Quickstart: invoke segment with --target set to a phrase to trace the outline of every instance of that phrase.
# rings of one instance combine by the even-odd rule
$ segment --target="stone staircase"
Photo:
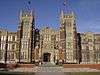
[[[62,72],[62,67],[38,67],[36,68],[37,72]]]
[[[59,67],[59,66],[49,62],[46,62],[41,65],[38,67]]]

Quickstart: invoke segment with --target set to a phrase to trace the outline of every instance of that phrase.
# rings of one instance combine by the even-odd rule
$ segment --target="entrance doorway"
[[[43,62],[50,62],[50,55],[52,54],[48,53],[44,53],[43,56]]]

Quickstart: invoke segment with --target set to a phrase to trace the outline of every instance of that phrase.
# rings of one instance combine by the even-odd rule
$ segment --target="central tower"
[[[19,43],[19,62],[32,62],[32,52],[34,48],[34,32],[35,28],[34,23],[34,18],[32,10],[22,10],[20,13],[20,17],[19,32],[19,36],[18,37],[20,42]]]
[[[60,19],[61,27],[61,31],[60,29],[61,33],[61,37],[60,35],[61,41],[61,46],[62,48],[65,52],[65,58],[64,59],[66,60],[63,60],[67,63],[76,63],[77,53],[77,38],[76,34],[77,36],[76,28],[75,17],[73,12],[67,13],[69,14],[64,14],[63,11],[62,11]]]
[[[64,53],[64,59],[61,61],[64,61],[64,63],[77,63],[77,34],[76,27],[75,16],[73,12],[71,10],[70,12],[68,8],[67,12],[64,12],[67,10],[63,10],[61,11],[60,20],[60,37],[61,45],[60,45]],[[69,2],[66,0],[65,1],[64,5],[66,9],[66,1]]]

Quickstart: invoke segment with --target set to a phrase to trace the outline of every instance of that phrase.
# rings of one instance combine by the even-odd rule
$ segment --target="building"
[[[81,57],[82,61],[81,63],[86,64],[93,64],[98,63],[96,64],[100,63],[100,34],[95,34],[91,32],[86,32],[88,33],[82,33],[80,34],[81,38],[81,53],[82,59]]]
[[[19,48],[19,62],[33,62],[31,61],[35,59],[33,58],[32,60],[32,52],[34,49],[34,34],[35,30],[34,25],[34,16],[32,11],[30,10],[22,10],[20,13],[20,22],[18,27],[18,31],[16,32],[18,32],[18,36]]]
[[[62,45],[62,49],[64,50],[65,54],[64,62],[67,63],[77,63],[76,54],[77,56],[77,33],[76,29],[75,16],[73,12],[69,12],[68,14],[64,14],[63,10],[62,12],[61,10],[61,16],[60,21],[62,30],[61,28],[61,40],[63,41]],[[63,45],[64,43],[64,47]],[[62,39],[63,37],[63,40]]]
[[[76,25],[75,18],[76,20],[74,13],[72,12],[67,13],[67,14],[62,11],[61,10],[60,19],[60,28],[57,30],[55,30],[47,26],[40,29],[36,29],[35,27],[35,23],[34,14],[31,10],[22,10],[20,13],[19,25],[18,26],[17,32],[12,32],[2,29],[0,29],[0,63],[18,63],[16,62],[23,63],[42,63],[49,62],[53,64],[60,63],[65,64],[70,63],[79,64],[99,64],[100,62],[100,34],[93,33],[91,32],[81,33],[77,33]]]
[[[45,27],[41,29],[40,32],[40,36],[41,40],[40,38],[41,44],[40,43],[41,47],[40,48],[41,52],[40,50],[41,54],[41,61],[44,62],[50,62],[54,64],[56,62],[57,62],[58,57],[57,59],[58,51],[57,47],[59,43],[59,33],[58,33],[54,30],[48,27]],[[56,35],[56,33],[57,33],[57,34]],[[56,39],[56,37],[57,37],[57,38]],[[56,43],[57,43],[57,44],[56,45]]]
[[[3,63],[13,63],[17,62],[18,58],[17,57],[17,50],[18,52],[17,48],[18,46],[17,39],[17,33],[15,32],[9,32],[6,30],[1,29],[0,32],[0,62]]]

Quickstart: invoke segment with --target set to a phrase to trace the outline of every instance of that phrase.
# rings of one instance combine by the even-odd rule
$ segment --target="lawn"
[[[100,75],[100,72],[65,72],[65,75]]]

